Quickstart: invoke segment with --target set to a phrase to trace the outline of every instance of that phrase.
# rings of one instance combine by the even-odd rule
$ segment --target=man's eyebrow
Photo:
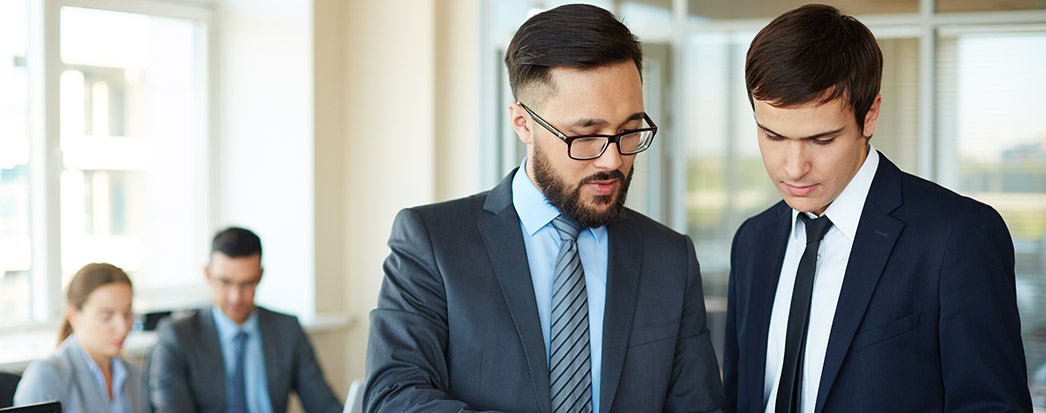
[[[838,129],[824,132],[804,137],[797,138],[793,138],[785,136],[774,131],[762,125],[757,122],[757,126],[761,129],[765,131],[766,133],[780,137],[803,140],[816,139],[837,134],[843,131],[846,127],[842,127]]]
[[[593,119],[580,119],[571,124],[572,127],[581,128],[585,128],[595,126],[609,126],[609,121],[602,119]],[[645,112],[636,112],[629,116],[622,124],[628,123],[637,120],[642,120],[645,116]]]

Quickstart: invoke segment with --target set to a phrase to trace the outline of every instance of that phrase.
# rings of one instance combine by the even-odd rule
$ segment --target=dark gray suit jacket
[[[225,412],[225,373],[222,353],[211,308],[205,308],[190,316],[166,325],[160,329],[158,343],[152,352],[147,374],[151,401],[155,412]],[[269,394],[274,412],[286,412],[289,391],[295,390],[307,412],[342,412],[342,406],[326,382],[310,344],[296,317],[271,311],[258,307],[258,320],[266,368]]]
[[[363,401],[368,412],[450,412],[486,410],[550,413],[549,370],[520,222],[512,201],[511,187],[512,173],[492,191],[453,201],[403,210],[396,218],[389,242],[391,253],[384,265],[385,276],[377,307],[372,313],[367,356],[367,384]],[[717,363],[709,337],[699,269],[691,239],[628,209],[622,218],[608,226],[609,254],[604,322],[600,412],[711,411],[720,408],[723,396]]]

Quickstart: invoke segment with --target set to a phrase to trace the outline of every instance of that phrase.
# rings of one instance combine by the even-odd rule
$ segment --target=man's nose
[[[605,170],[617,170],[622,165],[622,157],[619,151],[618,143],[609,143],[602,155],[594,159],[594,164],[598,169]]]

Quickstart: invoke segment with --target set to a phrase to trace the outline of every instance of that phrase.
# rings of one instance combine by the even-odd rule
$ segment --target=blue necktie
[[[247,333],[242,331],[235,336],[233,345],[234,361],[234,367],[233,372],[229,380],[228,392],[226,397],[227,413],[247,413],[247,406],[245,390],[245,360]]]
[[[805,223],[807,244],[799,264],[793,290],[787,326],[785,353],[776,402],[776,413],[800,413],[802,388],[802,370],[813,288],[819,244],[833,224],[826,215],[813,219],[809,218],[806,213],[800,212],[797,217]]]
[[[554,219],[552,223],[562,240],[555,267],[553,286],[551,318],[550,361],[550,384],[552,412],[559,413],[592,412],[591,385],[591,364],[587,297],[584,275],[577,247],[578,228],[571,222],[561,216]]]

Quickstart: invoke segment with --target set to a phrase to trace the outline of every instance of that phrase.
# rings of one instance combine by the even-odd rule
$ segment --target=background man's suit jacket
[[[860,218],[831,331],[816,403],[817,412],[973,412],[1032,411],[1015,293],[1013,242],[1002,219],[992,207],[958,195],[931,182],[902,172],[882,155]],[[773,303],[791,224],[791,210],[783,201],[745,222],[735,236],[732,252],[724,362],[724,378],[728,411],[762,412],[767,336]]]
[[[109,397],[102,390],[90,370],[81,348],[73,335],[62,342],[57,351],[46,359],[33,362],[25,371],[14,395],[14,402],[16,406],[56,400],[61,402],[63,410],[67,412],[104,412],[109,410]],[[131,363],[117,357],[114,362],[122,364],[127,374],[121,390],[126,401],[129,412],[143,413],[150,411],[145,384],[139,369]]]
[[[158,343],[152,352],[150,365],[147,370],[151,401],[156,412],[225,412],[225,372],[223,358],[212,311],[209,306],[188,317],[170,323],[160,329]],[[258,307],[258,321],[261,334],[269,394],[274,412],[286,412],[289,392],[294,389],[307,412],[341,412],[343,407],[326,382],[313,350],[296,317]]]
[[[391,254],[384,263],[385,277],[376,310],[372,312],[367,358],[367,384],[364,401],[368,412],[455,412],[471,410],[495,410],[525,412],[550,412],[549,370],[520,222],[511,200],[512,173],[492,191],[453,201],[404,210],[396,217],[389,242]],[[721,407],[722,392],[717,363],[709,337],[698,265],[691,240],[629,209],[624,218],[608,226],[609,254],[603,340],[600,412],[677,411],[708,411]]]

